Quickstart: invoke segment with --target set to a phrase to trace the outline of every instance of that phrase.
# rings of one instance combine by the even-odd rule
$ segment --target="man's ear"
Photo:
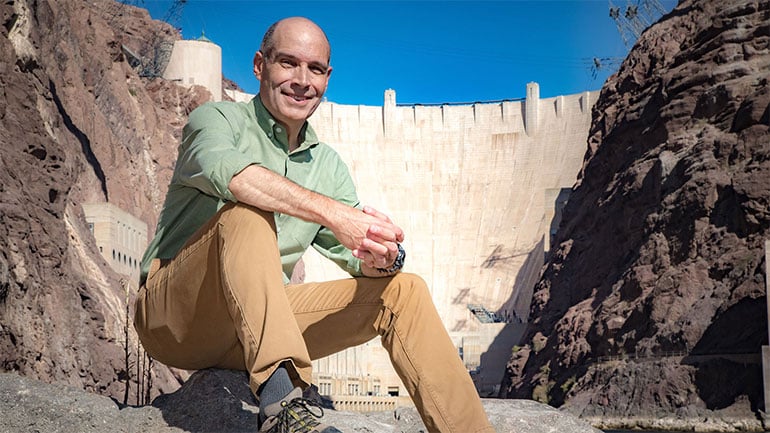
[[[264,64],[264,56],[261,51],[257,51],[254,56],[253,63],[253,68],[254,74],[258,80],[262,81],[261,80]]]

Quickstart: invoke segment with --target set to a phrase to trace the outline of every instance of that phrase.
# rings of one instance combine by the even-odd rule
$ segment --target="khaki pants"
[[[137,299],[135,325],[146,351],[157,360],[174,367],[192,369],[216,367],[249,371],[251,388],[254,392],[284,360],[289,362],[289,373],[296,385],[308,386],[311,382],[311,361],[365,342],[380,335],[396,370],[430,431],[466,433],[492,431],[474,387],[438,315],[425,283],[418,276],[402,273],[390,278],[355,278],[337,281],[284,286],[273,215],[252,207],[228,204],[194,235],[173,260],[155,260]]]

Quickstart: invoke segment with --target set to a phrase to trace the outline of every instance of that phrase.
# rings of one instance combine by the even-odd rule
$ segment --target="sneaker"
[[[266,419],[259,430],[260,433],[341,433],[339,429],[319,423],[318,419],[323,416],[323,409],[317,402],[303,398],[301,388],[295,388],[290,394],[280,401],[268,406],[265,410]]]

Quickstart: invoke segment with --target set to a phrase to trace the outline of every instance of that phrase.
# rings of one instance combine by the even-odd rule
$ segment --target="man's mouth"
[[[312,97],[308,96],[303,96],[291,94],[283,94],[294,100],[298,102],[303,102],[312,99]]]

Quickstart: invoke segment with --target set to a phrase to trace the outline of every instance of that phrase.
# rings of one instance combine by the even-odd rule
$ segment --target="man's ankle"
[[[273,373],[268,379],[258,390],[259,406],[259,415],[260,421],[264,421],[269,414],[266,413],[268,407],[280,401],[290,394],[295,388],[286,369],[282,363]]]

